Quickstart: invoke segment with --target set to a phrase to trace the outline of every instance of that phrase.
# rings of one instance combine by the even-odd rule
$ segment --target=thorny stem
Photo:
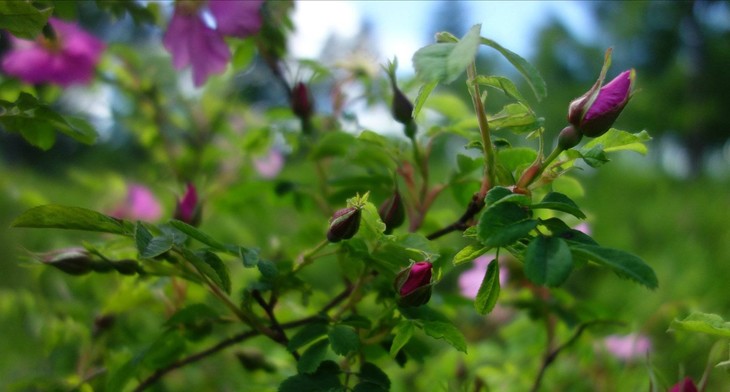
[[[479,193],[480,198],[484,198],[491,187],[495,182],[496,173],[495,172],[495,152],[491,140],[489,124],[481,97],[479,86],[475,81],[477,74],[475,61],[467,67],[468,82],[471,89],[469,89],[478,123],[482,140],[482,145],[485,161],[484,175]]]
[[[583,323],[579,326],[573,334],[566,342],[554,349],[549,348],[544,358],[540,369],[533,385],[530,391],[535,392],[539,390],[542,380],[547,369],[556,359],[560,353],[574,344],[586,329],[592,326],[600,324],[610,324],[623,325],[623,323],[612,320],[594,320]]]
[[[201,360],[224,349],[242,341],[261,335],[261,332],[254,330],[250,330],[226,339],[209,348],[172,363],[162,368],[158,369],[151,375],[140,383],[133,391],[140,392],[153,385],[165,375],[170,372]],[[351,294],[353,289],[352,285],[348,285],[342,292],[335,297],[318,312],[318,314],[326,313],[344,300]],[[311,316],[302,319],[280,324],[282,330],[299,327],[320,319],[320,316]]]

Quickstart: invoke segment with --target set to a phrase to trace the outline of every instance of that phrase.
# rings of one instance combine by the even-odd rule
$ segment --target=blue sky
[[[296,57],[316,57],[321,49],[323,41],[332,32],[345,36],[355,36],[364,18],[372,22],[382,61],[397,56],[404,70],[411,68],[408,60],[416,50],[429,43],[426,31],[434,16],[434,9],[440,4],[436,1],[322,1],[307,0],[298,2],[295,16],[298,32],[291,45]],[[532,55],[531,41],[539,28],[552,14],[561,19],[580,36],[587,38],[591,31],[590,20],[582,3],[574,1],[466,1],[467,12],[465,29],[477,23],[482,23],[482,35],[495,40],[504,46],[526,57]]]

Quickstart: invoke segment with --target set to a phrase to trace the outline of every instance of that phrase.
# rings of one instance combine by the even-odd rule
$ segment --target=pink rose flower
[[[196,227],[200,222],[201,215],[201,211],[195,186],[191,183],[188,183],[185,193],[181,199],[177,201],[174,218],[189,224]]]
[[[607,351],[617,358],[626,361],[644,357],[651,350],[651,342],[647,336],[632,333],[627,335],[613,335],[609,336],[604,339],[604,344]]]
[[[84,84],[90,82],[94,75],[94,70],[105,47],[105,43],[79,28],[76,24],[65,22],[55,18],[50,18],[49,22],[53,29],[56,36],[55,40],[50,40],[42,36],[33,41],[18,39],[11,36],[12,49],[6,54],[2,61],[2,68],[5,73],[16,77],[27,83],[35,84],[42,83],[53,83],[65,87],[74,84]]]
[[[159,219],[162,215],[162,207],[151,191],[145,186],[137,184],[133,184],[128,187],[127,196],[125,202],[116,208],[112,215],[118,218],[133,220],[154,221]]]
[[[254,159],[253,163],[256,170],[261,177],[268,179],[276,177],[282,169],[284,164],[284,156],[278,149],[271,149],[266,156]]]
[[[167,51],[171,53],[174,67],[179,70],[191,65],[194,85],[198,87],[205,83],[210,75],[224,72],[231,57],[230,51],[224,40],[224,36],[233,36],[241,38],[257,33],[261,26],[261,19],[259,10],[263,0],[240,1],[226,0],[211,0],[207,5],[215,20],[216,28],[207,25],[203,18],[204,2],[178,2],[163,38],[163,44]]]

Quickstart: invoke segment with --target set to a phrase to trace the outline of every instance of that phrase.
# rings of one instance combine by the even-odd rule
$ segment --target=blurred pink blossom
[[[75,24],[67,22],[54,18],[50,18],[49,22],[55,33],[57,39],[53,40],[40,36],[34,41],[18,39],[11,36],[12,48],[5,56],[2,61],[2,68],[5,73],[17,77],[27,83],[35,84],[42,83],[54,83],[65,87],[74,84],[81,84],[90,82],[94,74],[94,70],[105,47],[102,41],[84,31]]]
[[[208,4],[208,8],[215,19],[216,28],[210,27],[203,19],[206,2],[178,2],[163,38],[163,46],[171,53],[174,67],[180,70],[190,65],[192,68],[194,85],[198,87],[205,83],[210,75],[220,73],[224,71],[231,57],[230,51],[224,40],[224,36],[235,36],[241,38],[257,33],[261,26],[261,18],[259,10],[263,0],[232,1],[212,0]]]
[[[633,333],[626,335],[612,335],[605,338],[604,343],[606,350],[614,356],[622,360],[630,360],[645,357],[647,353],[651,350],[651,342],[647,336]]]
[[[591,235],[591,229],[587,222],[581,222],[581,223],[575,226],[574,229],[575,230],[579,231],[587,235]]]
[[[133,220],[154,221],[159,219],[162,215],[162,207],[151,191],[145,186],[137,184],[132,184],[128,186],[127,196],[125,202],[114,210],[112,215],[118,218]]]
[[[459,277],[458,281],[461,295],[468,298],[476,298],[479,289],[486,273],[488,264],[494,259],[494,255],[487,254],[474,259],[472,268],[463,272]],[[500,273],[499,275],[500,285],[503,286],[507,283],[508,277],[508,273],[507,268],[500,268]]]
[[[283,167],[284,163],[284,156],[278,149],[272,148],[265,156],[254,159],[253,163],[256,170],[261,177],[269,179],[276,177]]]

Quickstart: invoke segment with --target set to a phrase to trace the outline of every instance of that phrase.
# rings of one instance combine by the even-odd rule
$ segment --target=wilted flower
[[[698,392],[698,388],[690,377],[685,377],[685,379],[672,386],[669,392]]]
[[[194,185],[188,182],[186,191],[182,198],[177,201],[174,218],[194,226],[198,226],[200,222],[202,210],[200,205],[198,202],[198,198],[196,189]]]
[[[413,264],[408,268],[400,272],[396,277],[394,285],[399,297],[398,303],[402,306],[419,306],[428,302],[430,298],[432,290],[431,277],[432,279],[432,264],[426,261],[422,261]]]
[[[194,1],[178,1],[171,20],[163,38],[163,43],[166,49],[171,53],[175,69],[182,69],[188,66],[192,66],[194,85],[201,86],[208,79],[209,75],[223,72],[231,56],[230,51],[223,38],[225,36],[233,36],[241,38],[257,33],[261,26],[261,18],[259,10],[263,0],[232,1],[216,0],[210,0],[207,4],[216,24],[215,28],[208,26],[203,19],[203,13],[206,2]]]
[[[125,202],[116,208],[112,215],[119,218],[134,220],[154,221],[160,218],[162,214],[162,207],[151,191],[147,187],[137,184],[133,184],[128,187],[127,196]]]
[[[342,240],[352,238],[357,232],[360,226],[361,214],[361,208],[352,206],[336,211],[332,216],[327,234],[328,241],[333,242],[338,242]]]
[[[651,342],[647,336],[632,333],[627,335],[613,335],[609,336],[604,339],[604,344],[607,351],[617,358],[623,360],[630,360],[645,357],[651,348]]]
[[[253,163],[256,170],[260,176],[267,179],[276,177],[282,169],[284,164],[284,157],[281,151],[273,147],[265,156],[254,159]]]
[[[604,65],[599,78],[590,90],[570,103],[568,115],[568,120],[573,127],[584,136],[597,137],[608,131],[620,114],[630,99],[635,73],[633,69],[625,71],[620,74],[609,83],[601,87],[610,61],[610,51],[608,51]]]
[[[386,224],[385,234],[390,234],[396,228],[403,224],[405,220],[405,209],[399,192],[396,190],[393,195],[384,201],[379,208],[378,212],[381,219]]]
[[[51,39],[41,36],[34,41],[23,40],[10,36],[13,47],[5,56],[2,61],[2,68],[5,73],[17,77],[27,83],[35,84],[40,83],[53,83],[64,87],[74,84],[81,84],[90,82],[94,74],[94,70],[105,47],[102,41],[84,31],[75,24],[67,22],[54,18],[50,18],[49,23],[55,34],[55,38]]]

